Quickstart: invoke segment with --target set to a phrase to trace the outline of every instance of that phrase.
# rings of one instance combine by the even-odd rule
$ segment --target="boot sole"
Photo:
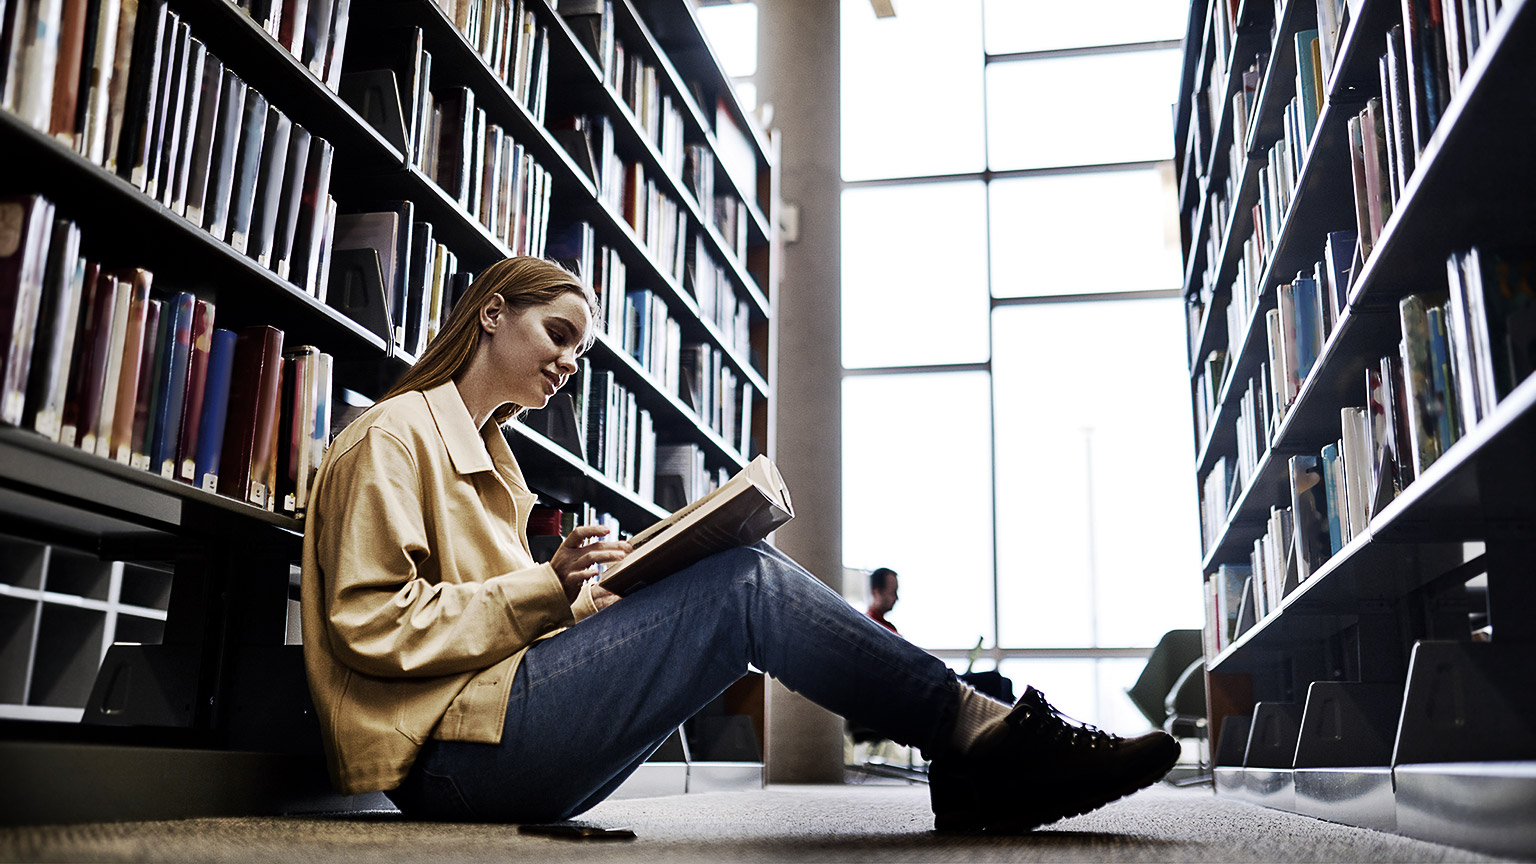
[[[990,820],[972,815],[955,815],[935,814],[935,831],[941,833],[987,834],[998,835],[1024,834],[1042,826],[1067,818],[1085,814],[1153,785],[1168,773],[1177,761],[1179,753],[1176,749],[1167,762],[1106,794],[1039,813],[1021,815],[1016,813]]]

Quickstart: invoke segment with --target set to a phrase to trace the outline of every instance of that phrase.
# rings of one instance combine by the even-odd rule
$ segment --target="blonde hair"
[[[478,319],[480,308],[494,295],[499,295],[510,309],[517,311],[552,302],[566,293],[577,293],[586,302],[593,318],[598,316],[598,303],[594,291],[578,277],[552,261],[524,256],[503,259],[489,266],[474,279],[470,287],[454,305],[439,331],[414,365],[408,369],[380,401],[409,392],[428,390],[454,379],[468,364],[474,355],[482,334]],[[524,408],[513,405],[500,407],[493,415],[497,423],[504,422]],[[594,337],[589,331],[582,347],[583,352]]]

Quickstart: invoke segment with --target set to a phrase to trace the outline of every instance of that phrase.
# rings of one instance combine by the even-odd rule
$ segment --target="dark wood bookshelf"
[[[6,822],[233,815],[384,807],[382,795],[345,799],[328,791],[297,646],[285,644],[285,621],[296,594],[304,522],[49,440],[27,429],[0,430],[0,564],[20,563],[0,575],[0,628],[15,624],[19,635],[0,649],[0,760],[15,769],[0,796]],[[689,280],[672,277],[619,214],[603,204],[593,181],[432,0],[353,1],[349,45],[379,27],[420,27],[433,60],[432,90],[468,86],[480,106],[551,175],[550,224],[588,221],[598,244],[616,249],[627,267],[629,291],[648,289],[663,298],[685,341],[708,344],[753,392],[754,448],[771,446],[777,242],[767,214],[776,214],[777,150],[740,109],[687,4],[617,2],[616,27],[660,72],[660,84],[682,111],[686,141],[720,149],[713,129],[714,105],[697,105],[687,83],[704,75],[704,89],[721,95],[754,149],[758,188],[744,190],[717,164],[716,187],[739,195],[748,207],[748,255],[738,256],[713,225],[713,202],[699,202],[658,152],[550,0],[524,0],[549,37],[548,119],[585,111],[607,115],[624,158],[638,161],[687,217],[687,244],[701,237],[732,291],[751,308],[752,349],[743,351],[702,314]],[[26,171],[10,172],[0,192],[41,194],[82,227],[82,255],[112,266],[140,266],[154,273],[155,296],[187,289],[216,304],[219,328],[267,323],[285,331],[285,346],[312,344],[335,357],[335,384],[375,399],[415,361],[339,310],[309,295],[109,171],[0,109],[0,148]],[[340,213],[365,212],[389,201],[410,200],[415,214],[458,259],[459,272],[476,273],[511,250],[232,0],[169,0],[195,39],[288,117],[335,147],[330,190]],[[514,421],[503,430],[540,502],[576,510],[586,503],[634,532],[667,515],[662,507],[614,481],[565,448]],[[742,453],[610,339],[601,338],[588,355],[651,412],[659,442],[697,444],[710,472],[739,470],[756,453]],[[125,672],[162,679],[165,704],[131,706],[114,716],[92,702],[95,678]],[[668,765],[655,789],[687,775],[686,766]],[[144,773],[149,762],[177,767],[159,780]],[[88,782],[101,793],[80,800],[74,781]],[[665,45],[649,33],[665,21]]]

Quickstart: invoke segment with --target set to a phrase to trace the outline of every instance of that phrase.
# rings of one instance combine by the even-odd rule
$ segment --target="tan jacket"
[[[303,545],[302,611],[305,662],[333,783],[346,795],[398,787],[427,738],[488,743],[500,742],[512,678],[527,647],[596,611],[586,590],[571,606],[551,566],[533,562],[526,539],[527,519],[535,499],[495,422],[477,431],[454,383],[381,401],[348,426],[332,444],[316,477]]]

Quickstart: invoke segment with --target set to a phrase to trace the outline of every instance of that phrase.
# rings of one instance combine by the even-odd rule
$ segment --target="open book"
[[[618,563],[606,568],[598,584],[619,595],[627,594],[720,551],[757,542],[794,517],[788,490],[775,465],[765,456],[758,456],[726,483],[630,538],[634,551]]]

